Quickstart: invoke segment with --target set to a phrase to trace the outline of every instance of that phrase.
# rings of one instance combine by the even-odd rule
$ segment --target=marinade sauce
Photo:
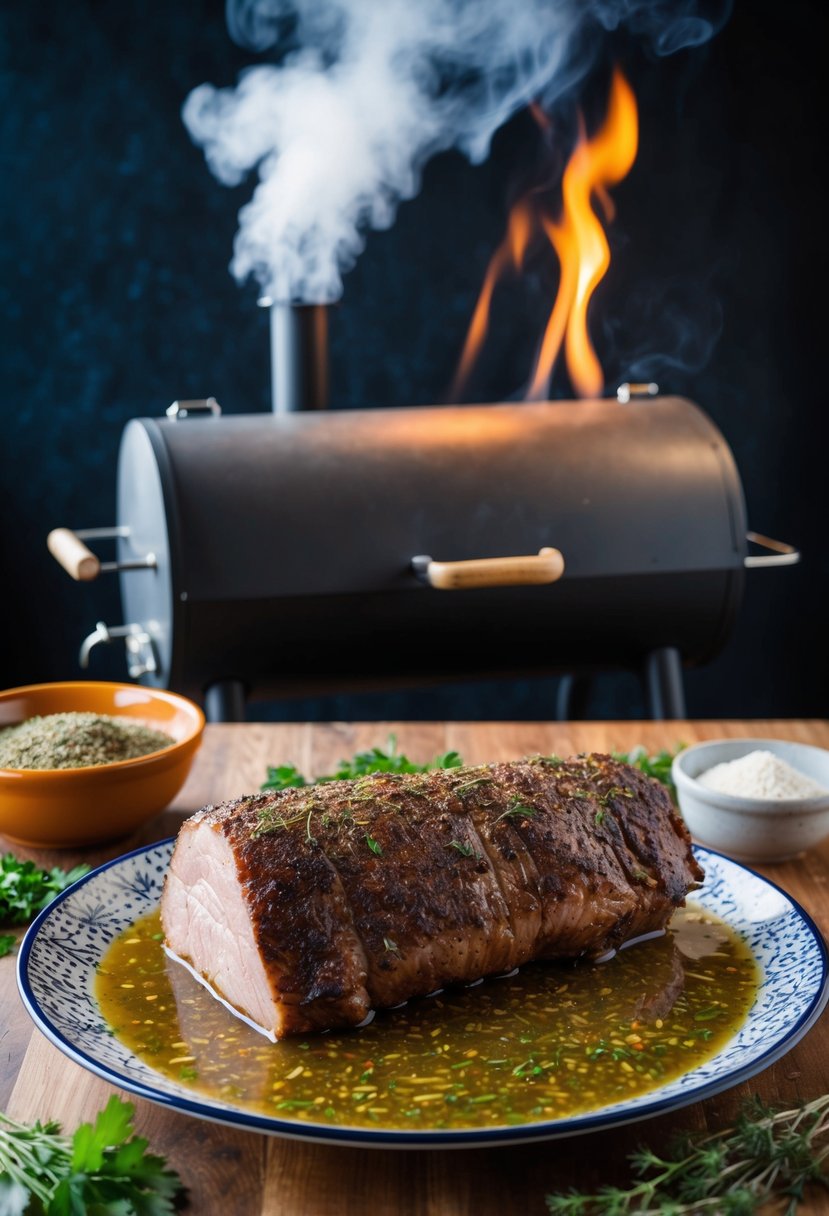
[[[114,941],[98,968],[95,995],[114,1034],[153,1069],[211,1098],[279,1118],[335,1126],[429,1129],[489,1128],[564,1118],[640,1095],[699,1065],[732,1037],[747,1016],[761,976],[745,943],[720,920],[691,905],[675,914],[667,934],[626,948],[606,962],[540,963],[464,988],[453,988],[378,1014],[364,1029],[300,1036],[273,1044],[226,1009],[179,964],[166,958],[158,913],[141,919]]]

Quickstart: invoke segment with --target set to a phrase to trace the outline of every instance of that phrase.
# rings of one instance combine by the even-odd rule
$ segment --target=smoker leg
[[[591,686],[591,678],[584,676],[565,675],[560,679],[557,691],[556,702],[556,721],[582,720],[586,718],[587,704]]]
[[[205,691],[205,715],[208,722],[244,722],[246,718],[246,696],[244,683],[236,680],[223,680],[208,686]]]
[[[647,688],[647,697],[652,720],[681,719],[686,718],[686,709],[680,652],[674,647],[664,647],[650,652],[645,661],[645,676]]]

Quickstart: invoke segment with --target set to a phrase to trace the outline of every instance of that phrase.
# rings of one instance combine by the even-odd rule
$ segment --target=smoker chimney
[[[260,306],[269,308],[270,323],[272,410],[277,413],[324,409],[328,404],[328,357],[327,342],[328,314],[326,305],[297,305],[274,300],[269,296],[262,296],[258,302]]]

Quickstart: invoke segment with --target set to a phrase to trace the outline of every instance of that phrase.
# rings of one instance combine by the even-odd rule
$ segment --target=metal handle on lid
[[[51,554],[70,576],[77,581],[93,581],[99,574],[118,571],[157,568],[156,554],[148,553],[142,558],[131,561],[114,561],[102,562],[83,542],[88,539],[109,539],[129,536],[129,529],[124,526],[106,527],[74,530],[67,528],[54,529],[47,535],[47,546]]]
[[[437,590],[453,590],[500,586],[541,585],[553,583],[563,575],[564,561],[562,554],[555,548],[546,547],[533,555],[478,559],[450,562],[435,561],[429,556],[421,555],[412,559],[412,570],[422,580]]]
[[[745,568],[756,568],[793,565],[799,563],[801,555],[799,550],[788,544],[748,530],[746,536],[747,541],[758,545],[770,551],[768,554],[745,556],[744,563]]]

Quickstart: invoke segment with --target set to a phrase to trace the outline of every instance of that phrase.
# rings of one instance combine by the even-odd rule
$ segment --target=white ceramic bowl
[[[829,834],[829,794],[801,799],[762,799],[724,794],[701,784],[697,778],[716,765],[733,761],[759,749],[770,752],[829,791],[829,751],[810,745],[774,739],[744,738],[715,740],[694,745],[679,753],[673,761],[672,774],[682,815],[693,837],[698,841],[740,860],[762,862],[786,860],[817,844]]]

